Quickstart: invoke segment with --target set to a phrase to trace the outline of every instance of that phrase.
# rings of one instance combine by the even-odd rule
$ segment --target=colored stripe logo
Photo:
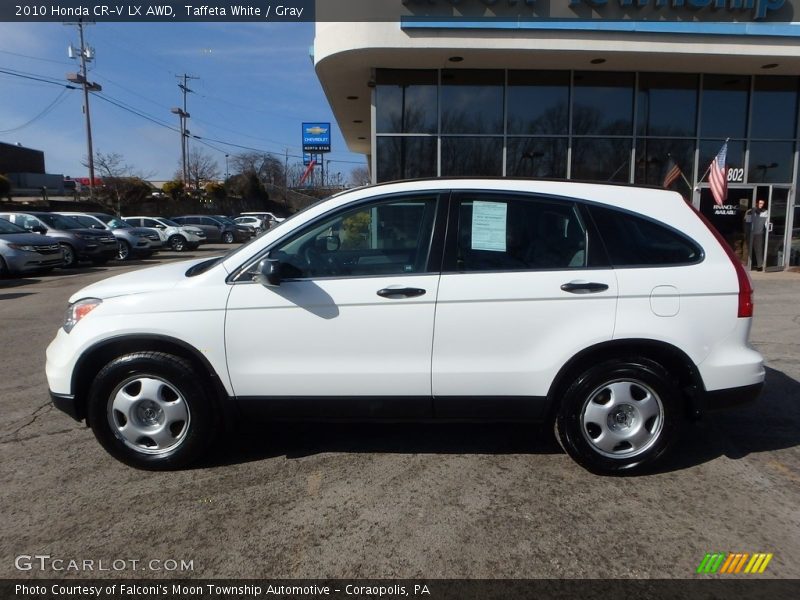
[[[764,572],[773,557],[773,553],[706,553],[696,571],[699,574],[759,574]]]

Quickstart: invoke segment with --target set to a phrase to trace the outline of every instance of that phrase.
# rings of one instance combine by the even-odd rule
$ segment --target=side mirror
[[[278,259],[266,258],[259,263],[258,269],[258,273],[254,276],[254,280],[264,286],[271,287],[275,287],[280,286],[281,280],[281,264]]]
[[[91,227],[92,229],[105,230],[105,228],[103,225],[97,224],[93,224]]]
[[[166,229],[166,226],[162,224],[157,224],[156,227],[157,229],[161,229],[162,230]]]
[[[46,234],[48,230],[44,227],[39,225],[35,225],[27,228],[29,231],[41,234]]]

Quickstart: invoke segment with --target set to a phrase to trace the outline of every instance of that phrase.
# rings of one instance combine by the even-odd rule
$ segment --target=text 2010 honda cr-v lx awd
[[[687,416],[757,398],[765,377],[762,356],[747,344],[753,309],[751,280],[727,245],[678,194],[660,190],[560,182],[444,179],[388,184],[346,192],[311,207],[234,252],[218,258],[168,264],[109,278],[72,295],[63,326],[47,350],[47,375],[54,404],[77,419],[86,419],[104,449],[127,464],[150,469],[177,468],[196,460],[207,448],[225,418],[254,414],[264,418],[554,420],[560,443],[577,462],[598,473],[629,471],[647,466],[664,455]]]

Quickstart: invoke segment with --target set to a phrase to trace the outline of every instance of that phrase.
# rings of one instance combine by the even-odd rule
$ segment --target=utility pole
[[[98,84],[87,81],[87,71],[86,62],[94,59],[94,53],[93,49],[85,45],[84,36],[84,22],[80,18],[77,23],[69,23],[69,25],[76,24],[79,30],[80,44],[79,52],[80,54],[80,72],[77,74],[71,73],[67,74],[67,80],[73,83],[77,83],[82,85],[84,98],[83,113],[84,111],[87,139],[88,160],[89,174],[89,194],[90,200],[94,200],[94,189],[95,175],[89,99],[89,91],[101,91],[102,87]],[[70,44],[68,52],[70,58],[75,58],[74,54],[74,50]]]
[[[185,186],[188,182],[187,160],[188,150],[188,142],[189,132],[187,128],[187,119],[191,117],[187,110],[187,94],[194,92],[187,85],[189,79],[199,79],[199,77],[190,76],[187,73],[176,77],[183,82],[177,85],[181,89],[183,97],[183,108],[172,108],[171,112],[178,115],[180,119],[180,123],[182,167],[182,178]]]

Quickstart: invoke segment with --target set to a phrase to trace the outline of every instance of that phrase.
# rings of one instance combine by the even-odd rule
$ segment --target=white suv
[[[227,418],[246,414],[269,418],[519,420],[554,422],[562,446],[578,463],[598,473],[638,470],[662,456],[687,417],[757,398],[764,381],[763,359],[748,343],[753,308],[750,278],[727,245],[677,193],[660,190],[560,182],[443,179],[380,185],[346,192],[313,206],[226,256],[147,268],[96,283],[71,296],[64,324],[47,350],[47,376],[54,405],[90,425],[107,452],[133,466],[153,469],[178,468],[198,459]]]
[[[121,217],[125,222],[135,227],[145,227],[153,229],[157,231],[164,245],[176,252],[182,252],[186,250],[195,250],[201,244],[206,242],[206,236],[204,231],[197,227],[180,225],[168,219],[161,217],[135,216],[131,217]]]

